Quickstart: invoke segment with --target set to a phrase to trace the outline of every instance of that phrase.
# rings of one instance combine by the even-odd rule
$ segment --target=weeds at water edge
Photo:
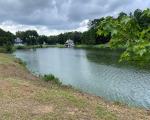
[[[62,82],[59,80],[60,79],[51,74],[48,75],[46,75],[42,76],[42,79],[47,82],[51,82],[58,85],[62,85]]]

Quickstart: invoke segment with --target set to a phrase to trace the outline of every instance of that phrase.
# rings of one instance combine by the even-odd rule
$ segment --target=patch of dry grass
[[[14,58],[9,55],[1,53],[0,54],[0,64],[4,64],[13,63]]]
[[[82,93],[73,89],[45,82],[36,77],[31,74],[25,69],[18,64],[15,59],[8,55],[0,54],[0,119],[5,120],[149,120],[150,117],[145,110],[133,108],[129,108],[126,106],[122,106],[111,103],[108,103],[98,97]]]

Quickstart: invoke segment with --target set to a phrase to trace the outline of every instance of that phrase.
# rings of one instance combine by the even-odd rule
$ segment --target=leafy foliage
[[[49,75],[45,75],[42,77],[44,81],[49,82],[51,82],[55,84],[60,85],[62,84],[59,79],[54,76],[55,75],[50,74]]]
[[[13,44],[13,40],[15,36],[11,33],[9,32],[3,31],[5,30],[0,29],[0,46],[3,46],[7,44]]]
[[[124,15],[121,17],[119,17],[119,19],[111,17],[107,17],[99,24],[99,28],[97,32],[98,35],[102,35],[106,36],[109,34],[111,34],[111,39],[109,43],[112,49],[113,48],[125,48],[125,50],[123,54],[121,56],[120,61],[135,61],[140,64],[142,64],[150,61],[150,21],[150,9],[148,9],[141,12],[140,10],[136,10],[133,17],[133,15],[128,16]],[[141,21],[143,18],[147,20],[148,21]]]
[[[0,46],[1,48],[0,52],[12,52],[13,50],[13,42],[15,37],[12,33],[4,31],[5,30],[0,29]]]
[[[24,32],[18,31],[16,34],[16,36],[22,39],[24,43],[26,43],[28,45],[34,45],[38,44],[38,36],[39,36],[37,32],[34,30],[28,30]]]

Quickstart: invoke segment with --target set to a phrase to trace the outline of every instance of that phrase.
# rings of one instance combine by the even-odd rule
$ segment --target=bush
[[[5,46],[0,46],[0,53],[11,53],[15,50],[14,49],[12,45],[3,45]]]
[[[25,49],[25,46],[15,46],[15,49]]]
[[[45,75],[42,77],[44,81],[49,82],[51,82],[58,85],[62,85],[62,84],[58,78],[51,74],[47,75]]]
[[[4,47],[7,53],[12,53],[14,51],[13,46],[14,45],[9,44],[5,44]]]

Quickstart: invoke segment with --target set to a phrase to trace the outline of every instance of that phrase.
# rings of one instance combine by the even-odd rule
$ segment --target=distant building
[[[17,37],[14,41],[14,45],[17,46],[24,46],[23,41],[22,39],[21,41],[21,39]]]
[[[75,46],[74,41],[70,39],[65,42],[65,47],[71,48]]]
[[[46,42],[44,40],[43,45],[46,45]]]

